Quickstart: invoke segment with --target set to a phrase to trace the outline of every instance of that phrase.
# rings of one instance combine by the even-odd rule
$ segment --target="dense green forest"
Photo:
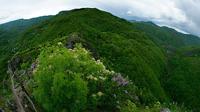
[[[1,79],[5,76],[5,72],[7,68],[7,66],[6,64],[9,59],[9,58],[13,57],[9,54],[14,54],[17,50],[15,46],[16,40],[21,36],[23,32],[36,24],[38,24],[50,18],[52,16],[43,16],[45,17],[41,17],[25,20],[22,19],[18,20],[3,24],[0,25],[0,56],[0,69]]]
[[[200,95],[198,94],[200,83],[200,68],[200,38],[195,36],[181,33],[166,27],[160,27],[150,22],[144,22],[128,21],[106,12],[91,8],[84,8],[82,9],[76,9],[69,11],[64,11],[54,16],[41,17],[28,20],[19,20],[0,25],[0,48],[1,52],[0,63],[0,77],[2,81],[1,85],[0,107],[7,111],[19,109],[29,111],[38,111],[57,112],[65,111],[69,112],[90,111],[109,111],[132,112],[166,112],[169,110],[176,112],[193,111],[200,112]],[[17,91],[10,89],[12,84],[16,84]],[[16,101],[16,96],[20,96],[21,101]],[[24,95],[17,95],[22,91]]]

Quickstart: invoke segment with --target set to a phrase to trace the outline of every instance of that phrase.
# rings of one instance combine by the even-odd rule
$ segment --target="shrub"
[[[139,111],[137,107],[134,103],[129,100],[128,99],[120,109],[120,112],[139,112]]]
[[[81,76],[82,74],[74,72],[71,69],[76,63],[73,52],[69,52],[69,51],[63,48],[62,49],[58,47],[50,47],[42,52],[39,57],[39,64],[35,71],[34,72],[34,78],[36,82],[37,87],[34,89],[33,94],[37,102],[40,103],[45,110],[50,112],[50,111],[54,112],[58,111],[59,112],[61,111],[76,112],[80,111],[84,109],[87,101],[88,88],[87,87],[87,82],[82,79]]]
[[[86,108],[90,110],[95,110],[99,106],[105,106],[105,102],[109,96],[112,92],[112,87],[115,85],[111,79],[114,72],[110,72],[109,70],[106,70],[105,66],[99,60],[95,60],[86,49],[82,48],[78,43],[74,49],[67,49],[62,46],[60,43],[59,46],[48,47],[43,50],[39,56],[37,68],[33,70],[35,83],[38,86],[33,90],[33,94],[37,102],[47,111],[80,111]],[[112,107],[108,106],[110,109],[116,105],[112,105]],[[111,104],[113,103],[108,102]]]

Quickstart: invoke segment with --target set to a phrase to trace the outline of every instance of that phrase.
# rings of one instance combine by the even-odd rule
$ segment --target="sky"
[[[130,20],[134,20],[151,21],[161,26],[167,26],[175,29],[182,32],[189,33],[200,36],[200,0],[0,0],[0,23],[4,23],[10,21],[23,18],[27,19],[40,16],[49,15],[54,15],[63,10],[68,10],[76,8],[90,7],[94,8],[98,8],[102,10],[107,11],[117,16]]]

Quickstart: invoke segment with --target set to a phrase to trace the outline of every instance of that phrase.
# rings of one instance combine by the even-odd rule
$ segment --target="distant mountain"
[[[200,45],[200,37],[194,36],[195,35],[185,34],[181,33],[171,28],[165,27],[166,26],[161,27],[151,22],[143,22],[131,21],[133,24],[135,29],[137,29],[146,33],[149,37],[153,39],[153,41],[163,46],[168,47],[176,47],[174,48],[188,46]]]
[[[109,13],[93,8],[83,8],[69,11],[63,11],[54,16],[43,17],[27,20],[19,20],[0,25],[0,43],[1,57],[0,61],[1,73],[1,79],[5,76],[7,67],[6,63],[10,57],[10,62],[14,61],[14,70],[19,71],[31,66],[37,58],[41,50],[53,45],[62,44],[67,47],[73,48],[73,43],[81,43],[91,54],[96,59],[100,59],[109,70],[121,73],[123,77],[128,77],[138,88],[137,94],[139,94],[137,100],[129,99],[139,107],[150,106],[158,101],[163,104],[171,102],[178,102],[178,106],[184,103],[186,107],[195,111],[199,111],[200,103],[198,91],[200,91],[200,82],[197,82],[200,78],[198,75],[200,71],[199,67],[200,61],[199,49],[200,45],[200,38],[192,35],[183,34],[167,27],[160,27],[150,22],[138,22],[134,21],[130,22],[124,19],[115,16]],[[99,110],[110,109],[108,105],[99,104],[101,105],[95,109]],[[17,62],[15,59],[21,60]],[[105,105],[105,109],[101,107]]]
[[[26,29],[36,24],[41,23],[41,22],[46,20],[52,17],[50,16],[42,16],[44,17],[40,17],[31,19],[21,19],[17,20],[2,24],[0,24],[0,32],[1,30],[0,38],[7,37],[5,38],[14,37],[17,36],[15,35],[20,33],[22,32]],[[15,36],[13,36],[14,34]]]

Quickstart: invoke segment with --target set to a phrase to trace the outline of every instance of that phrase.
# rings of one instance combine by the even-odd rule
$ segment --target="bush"
[[[137,107],[134,103],[129,100],[128,99],[120,109],[120,112],[139,112],[139,111]]]
[[[33,94],[37,102],[40,103],[45,110],[50,112],[50,111],[54,112],[58,111],[59,112],[61,111],[76,112],[80,111],[84,109],[87,101],[88,88],[87,87],[87,82],[85,81],[81,78],[81,74],[73,72],[69,68],[73,67],[73,64],[76,65],[74,57],[73,52],[70,52],[63,48],[62,49],[57,47],[51,47],[41,53],[38,60],[39,64],[37,68],[34,72],[34,78],[38,87],[34,89]]]
[[[59,46],[48,47],[43,50],[39,56],[38,60],[38,64],[34,72],[33,70],[35,83],[38,86],[33,90],[33,94],[37,102],[47,111],[80,111],[86,109],[91,110],[95,110],[99,107],[105,107],[102,109],[111,109],[117,105],[113,105],[113,101],[106,101],[111,96],[113,87],[118,85],[111,80],[114,73],[113,71],[106,70],[105,66],[99,60],[95,60],[86,49],[82,48],[78,43],[74,49],[66,49],[59,42]]]

